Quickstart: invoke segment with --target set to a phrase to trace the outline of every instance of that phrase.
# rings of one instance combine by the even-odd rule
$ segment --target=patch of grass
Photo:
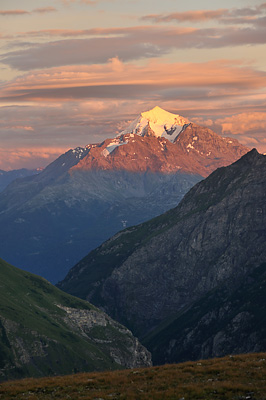
[[[0,398],[5,400],[14,399],[74,399],[94,400],[98,399],[129,400],[211,400],[215,399],[220,400],[266,400],[266,353],[244,355],[232,356],[219,359],[207,360],[196,362],[189,362],[142,369],[126,370],[115,372],[93,373],[85,373],[67,376],[36,379],[27,379],[7,382],[0,385]]]

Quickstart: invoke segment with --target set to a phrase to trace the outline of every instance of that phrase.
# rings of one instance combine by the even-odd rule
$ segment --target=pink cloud
[[[69,4],[78,2],[80,3],[92,5],[97,3],[99,1],[97,0],[61,0],[62,3],[66,5],[70,5]]]
[[[207,10],[196,10],[180,12],[176,12],[165,14],[152,14],[142,17],[143,20],[150,20],[157,23],[172,22],[172,21],[181,22],[190,22],[194,23],[207,21],[210,20],[217,20],[223,23],[239,23],[244,24],[248,22],[252,22],[262,14],[263,14],[266,7],[265,3],[258,6],[253,7],[235,8],[229,9]]]
[[[222,133],[229,133],[237,135],[252,131],[262,131],[266,132],[266,112],[251,112],[247,113],[242,113],[235,115],[223,118],[216,120],[216,124],[222,125]]]
[[[20,15],[28,14],[31,12],[24,10],[18,9],[16,10],[0,10],[0,16],[3,15],[1,16],[13,15],[11,16]]]
[[[37,13],[48,13],[57,11],[57,9],[53,7],[44,7],[42,8],[37,8],[32,11],[32,12]]]
[[[20,126],[11,126],[6,128],[6,129],[15,130],[21,130],[30,131],[34,131],[33,127],[29,126],[22,126],[18,125]]]
[[[163,22],[179,21],[180,22],[188,21],[193,22],[200,22],[218,18],[222,16],[226,16],[228,14],[228,10],[226,9],[220,9],[218,10],[199,10],[182,12],[178,12],[166,14],[153,14],[147,15],[142,18],[144,20],[151,20],[158,23]]]
[[[37,13],[43,14],[46,13],[58,11],[53,7],[44,7],[42,8],[37,8],[31,11],[23,10],[19,9],[13,10],[0,10],[0,16],[16,16],[28,14]]]
[[[138,26],[140,27],[102,29],[98,28],[83,31],[61,30],[51,30],[36,32],[29,32],[30,36],[38,35],[45,36],[63,35],[68,36],[88,35],[88,38],[69,38],[62,40],[34,44],[19,50],[11,51],[2,54],[1,62],[13,68],[26,71],[33,69],[50,68],[58,66],[90,64],[106,64],[110,58],[118,57],[125,62],[133,60],[146,59],[161,57],[175,49],[196,48],[215,48],[241,46],[251,44],[266,44],[266,30],[265,26],[219,28],[198,29],[190,27],[189,28],[152,26]]]
[[[203,96],[210,99],[231,97],[235,98],[251,91],[266,88],[266,73],[241,64],[240,62],[234,62],[227,60],[220,60],[202,63],[160,63],[156,61],[151,61],[142,66],[123,62],[116,57],[110,59],[107,65],[75,66],[70,66],[62,68],[54,68],[33,72],[22,76],[2,86],[0,101],[27,101],[31,100],[40,101],[52,101],[88,98],[127,98],[155,93],[159,96],[173,96],[174,91],[179,91],[183,98],[190,96],[192,100]]]

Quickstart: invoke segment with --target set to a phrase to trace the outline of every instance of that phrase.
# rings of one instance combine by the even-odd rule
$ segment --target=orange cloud
[[[13,16],[26,15],[24,14],[40,13],[40,14],[57,11],[54,7],[44,7],[42,8],[37,8],[31,11],[23,10],[19,9],[13,10],[0,10],[0,16],[9,16],[7,15]]]
[[[256,96],[253,90],[264,88],[266,84],[266,73],[243,65],[239,62],[234,62],[226,60],[220,60],[202,63],[160,63],[152,60],[142,67],[134,64],[124,64],[116,57],[109,60],[108,64],[104,65],[78,66],[67,66],[63,68],[53,68],[34,72],[21,76],[3,86],[0,100],[5,101],[9,100],[18,101],[40,100],[44,99],[51,100],[81,98],[107,98],[114,98],[129,97],[136,92],[141,96],[145,93],[151,93],[155,91],[157,95],[161,93],[173,95],[173,90],[180,90],[185,98],[185,90],[191,90],[186,94],[192,97],[204,96],[210,99],[231,97],[235,98],[249,92]]]
[[[19,15],[28,14],[31,12],[24,10],[18,9],[16,10],[0,10],[0,15],[5,16],[10,15],[14,16],[15,15]]]
[[[166,22],[177,21],[182,22],[186,21],[195,22],[199,22],[206,21],[212,19],[216,19],[222,16],[224,16],[228,14],[228,10],[226,9],[219,9],[217,10],[197,10],[193,11],[179,12],[167,14],[151,14],[143,17],[142,19],[145,20],[151,20],[155,22]]]
[[[198,32],[197,28],[187,27],[173,27],[169,29],[163,29],[158,31],[158,28],[153,27],[149,25],[142,26],[124,27],[120,27],[81,29],[51,29],[20,32],[18,34],[25,37],[29,36],[38,37],[56,37],[54,36],[63,37],[90,36],[94,36],[115,37],[122,36],[127,37],[131,35],[135,35],[141,39],[143,39],[143,35],[150,36],[161,35],[165,34],[166,36],[179,35],[183,35],[190,34]]]
[[[230,133],[240,135],[238,134],[243,134],[250,131],[262,131],[266,132],[266,112],[250,112],[248,113],[242,113],[235,115],[223,118],[216,120],[216,124],[222,125],[222,132],[226,133]]]
[[[226,9],[210,10],[196,10],[180,12],[175,12],[167,14],[152,14],[142,17],[143,20],[150,20],[157,23],[170,22],[174,21],[179,22],[202,22],[210,20],[217,20],[223,23],[239,23],[243,24],[255,21],[259,17],[263,14],[266,8],[265,3],[258,6],[252,7]]]
[[[97,28],[84,31],[80,30],[76,31],[66,30],[61,31],[55,30],[49,30],[37,32],[31,31],[28,35],[61,35],[87,35],[93,37],[83,38],[70,38],[49,42],[35,43],[34,46],[29,46],[11,51],[2,54],[1,63],[22,71],[71,65],[106,64],[110,58],[117,57],[125,62],[133,60],[143,59],[160,58],[176,49],[195,48],[215,48],[262,44],[266,43],[265,26],[238,28],[234,27],[198,29],[190,27],[189,28],[152,26],[137,26],[126,28],[109,28],[105,29]]]
[[[4,129],[19,130],[34,131],[33,127],[29,126],[9,126],[11,127],[7,127]]]
[[[54,7],[48,6],[49,7],[37,8],[35,9],[31,12],[38,13],[42,13],[40,14],[45,13],[53,12],[57,11]]]
[[[89,4],[92,5],[98,2],[97,0],[61,0],[62,3],[66,5],[70,5],[68,4],[78,2],[85,4]]]

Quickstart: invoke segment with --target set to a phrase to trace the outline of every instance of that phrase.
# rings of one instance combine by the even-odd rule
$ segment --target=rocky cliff
[[[232,165],[218,169],[207,178],[193,187],[176,208],[148,222],[121,232],[92,252],[73,268],[59,287],[68,292],[89,300],[108,311],[111,315],[128,326],[139,336],[144,335],[165,320],[180,312],[211,290],[226,282],[233,287],[248,273],[254,268],[266,261],[266,157],[260,154],[254,149]]]
[[[153,333],[145,338],[144,342],[149,348],[153,355],[154,363],[159,364],[220,357],[228,354],[257,353],[266,350],[266,325],[265,321],[266,303],[266,263],[254,268],[251,272],[239,279],[238,283],[233,287],[228,281],[209,292],[184,311],[180,312],[167,323],[160,327]]]

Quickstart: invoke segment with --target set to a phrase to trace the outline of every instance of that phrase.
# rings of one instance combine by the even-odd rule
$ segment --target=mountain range
[[[31,170],[32,169],[21,168],[23,169],[9,170],[11,171],[0,170],[0,192],[1,192],[12,182],[16,179],[25,177],[37,174],[41,172],[41,169],[39,168]]]
[[[137,224],[150,219],[176,206],[190,188],[218,167],[229,164],[250,150],[234,139],[221,137],[207,128],[196,125],[184,118],[157,107],[140,115],[126,129],[113,139],[106,139],[102,143],[89,145],[71,150],[62,155],[37,175],[14,181],[0,195],[0,224],[5,228],[0,231],[0,253],[3,259],[16,266],[38,274],[53,282],[63,279],[69,269],[92,249],[123,228]]]
[[[265,337],[266,327],[264,311],[265,307],[266,223],[266,158],[253,149],[230,166],[219,168],[204,180],[196,184],[185,196],[177,207],[156,218],[118,233],[89,254],[70,270],[66,277],[58,286],[62,289],[89,301],[105,310],[114,318],[129,327],[151,351],[156,362],[160,363],[224,355],[229,352],[266,351]]]
[[[68,374],[76,372],[107,370],[138,367],[151,365],[151,356],[132,334],[130,331],[87,302],[73,297],[59,290],[42,278],[14,267],[0,259],[0,287],[0,382],[9,379]]]

